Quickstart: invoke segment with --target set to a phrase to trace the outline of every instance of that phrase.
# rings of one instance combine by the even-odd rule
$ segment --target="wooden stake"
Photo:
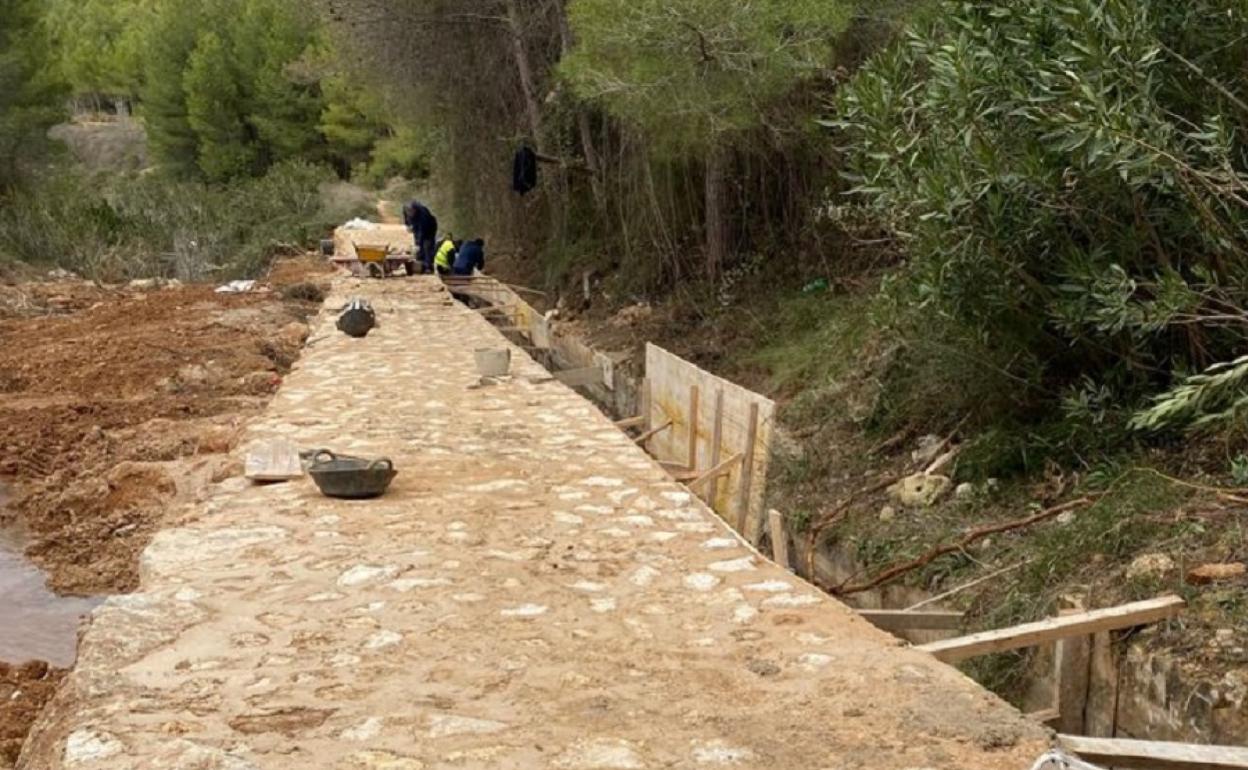
[[[1112,636],[1108,631],[1092,635],[1092,647],[1090,655],[1088,700],[1085,709],[1085,731],[1089,737],[1114,737],[1117,728],[1119,665]]]
[[[786,570],[790,569],[790,563],[788,543],[788,535],[783,516],[779,511],[773,509],[768,512],[768,522],[773,551],[773,560],[780,566]]]
[[[755,403],[750,405],[746,444],[744,448],[744,458],[738,491],[738,519],[737,528],[740,533],[750,539],[746,531],[748,523],[751,501],[753,476],[755,461],[755,446],[757,442],[759,415],[759,405]]]
[[[635,439],[636,443],[644,447],[649,440],[659,433],[673,426],[673,421],[668,418],[663,424],[644,433]]]
[[[734,454],[734,455],[713,467],[701,473],[686,483],[691,488],[699,487],[708,482],[713,480],[722,475],[731,471],[732,467],[741,461],[744,456],[740,454]],[[697,473],[697,471],[692,471],[692,473]]]
[[[1165,596],[1150,600],[1035,622],[921,645],[916,648],[930,653],[945,662],[954,662],[979,655],[1006,651],[1035,645],[1060,639],[1148,624],[1175,616],[1185,605],[1184,600],[1177,596]]]
[[[642,427],[648,431],[651,424],[651,417],[652,399],[650,389],[650,382],[648,378],[643,378],[640,382],[640,414],[643,419]]]
[[[688,448],[688,467],[694,470],[698,468],[697,457],[697,438],[699,421],[700,391],[697,385],[691,385],[690,390],[690,398]]]
[[[721,448],[724,412],[724,394],[722,389],[718,389],[716,393],[710,462],[713,467],[718,466],[721,460]],[[718,476],[711,479],[708,489],[708,502],[712,509],[715,508],[718,496]]]
[[[1056,642],[1054,649],[1055,697],[1054,704],[1060,716],[1055,728],[1064,733],[1084,734],[1084,715],[1088,700],[1091,646],[1091,636],[1065,638]],[[1059,617],[1068,617],[1085,611],[1085,604],[1077,597],[1069,597],[1070,606],[1059,610]]]
[[[645,419],[642,415],[615,421],[615,425],[623,430],[640,427],[644,424]]]

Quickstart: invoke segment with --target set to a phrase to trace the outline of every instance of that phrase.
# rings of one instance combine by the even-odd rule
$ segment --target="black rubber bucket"
[[[371,460],[357,457],[337,455],[328,449],[318,450],[313,457],[308,472],[321,492],[328,497],[347,499],[370,499],[382,496],[398,473],[390,459],[386,458]]]

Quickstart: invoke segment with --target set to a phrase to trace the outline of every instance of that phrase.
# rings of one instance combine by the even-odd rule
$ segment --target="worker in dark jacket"
[[[429,208],[418,201],[412,201],[403,206],[404,223],[414,235],[417,257],[420,263],[422,273],[432,273],[435,254],[434,244],[437,236],[438,221]]]
[[[475,270],[484,271],[485,265],[485,239],[477,239],[472,241],[465,241],[457,252],[453,265],[453,274],[459,276],[472,276]]]

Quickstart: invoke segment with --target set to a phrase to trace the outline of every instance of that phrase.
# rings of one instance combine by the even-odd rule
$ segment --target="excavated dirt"
[[[74,278],[0,286],[0,479],[14,495],[0,512],[0,527],[19,527],[27,544],[25,555],[45,573],[50,588],[63,594],[92,595],[131,591],[137,584],[137,557],[154,533],[209,482],[240,472],[226,457],[244,420],[262,409],[298,355],[307,335],[306,319],[316,310],[323,263],[300,259],[278,264],[261,291],[239,295],[216,294],[213,287],[184,285],[103,287]],[[33,719],[63,674],[38,663],[8,666],[0,662],[0,767],[10,766]]]
[[[16,761],[27,731],[47,701],[51,698],[65,674],[63,670],[51,669],[45,663],[33,662],[15,667],[0,661],[0,767],[11,767]]]

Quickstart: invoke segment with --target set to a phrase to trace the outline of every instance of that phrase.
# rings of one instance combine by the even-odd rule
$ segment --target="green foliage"
[[[276,249],[309,245],[332,225],[363,212],[331,205],[323,190],[335,177],[330,168],[289,161],[273,167],[264,177],[214,185],[150,174],[89,178],[66,168],[48,175],[0,210],[0,255],[34,264],[53,263],[94,278],[108,281],[151,276],[177,277],[183,280],[222,279],[260,275]]]
[[[208,31],[200,36],[190,56],[183,78],[183,88],[186,98],[187,122],[196,139],[199,168],[209,181],[222,181],[250,174],[256,166],[259,147],[250,139],[248,126],[245,121],[246,107],[237,72],[233,65],[233,56],[216,32]]]
[[[45,0],[44,22],[54,42],[53,49],[57,76],[67,84],[74,95],[88,95],[137,96],[140,89],[145,59],[145,34],[157,4],[156,0]]]
[[[61,110],[58,105],[59,89],[55,81],[47,77],[47,43],[40,26],[41,3],[37,0],[0,0],[0,77],[0,199],[19,179],[23,162],[27,165],[39,158],[47,148],[46,129],[60,117]]]
[[[904,242],[910,259],[884,295],[908,344],[968,339],[984,363],[1012,392],[1001,413],[1026,421],[1052,419],[1058,408],[1136,399],[1166,385],[1167,371],[1196,368],[1206,357],[1227,358],[1244,339],[1239,330],[1203,319],[1243,302],[1248,284],[1248,181],[1244,127],[1248,117],[1248,84],[1242,64],[1248,53],[1248,1],[1198,0],[1188,3],[1123,0],[1022,1],[1010,3],[947,2],[925,23],[868,65],[837,99],[835,125],[850,161],[855,192]]]
[[[1230,474],[1233,482],[1238,486],[1243,486],[1248,485],[1248,455],[1241,453],[1230,461]]]
[[[379,188],[395,177],[411,179],[422,179],[430,174],[431,146],[433,142],[426,131],[413,127],[403,127],[377,140],[371,149],[368,160],[360,181]]]
[[[1131,423],[1133,428],[1146,431],[1189,425],[1197,429],[1223,425],[1243,418],[1248,412],[1248,356],[1242,356],[1232,361],[1218,364],[1199,374],[1189,376],[1177,387],[1154,398],[1151,404],[1133,417]]]
[[[145,36],[146,49],[141,93],[143,116],[152,155],[166,168],[181,176],[193,176],[198,170],[199,149],[198,139],[189,119],[184,86],[184,75],[198,40],[198,33],[203,23],[202,3],[198,0],[163,0],[157,6]]]
[[[410,141],[410,132],[391,130],[392,116],[375,92],[362,86],[338,62],[339,57],[316,16],[281,0],[145,0],[153,5],[144,35],[148,48],[141,80],[141,106],[155,158],[176,175],[218,181],[261,175],[274,164],[291,159],[331,163],[344,177],[378,154],[382,173],[417,173],[423,169],[420,146]]]
[[[561,64],[563,72],[581,97],[602,105],[612,114],[646,129],[654,138],[680,146],[705,147],[716,135],[752,129],[765,124],[768,110],[800,84],[821,77],[831,57],[835,37],[848,23],[848,4],[834,0],[774,0],[762,3],[724,3],[720,0],[634,0],[573,0],[568,16],[578,42],[575,52]]]

